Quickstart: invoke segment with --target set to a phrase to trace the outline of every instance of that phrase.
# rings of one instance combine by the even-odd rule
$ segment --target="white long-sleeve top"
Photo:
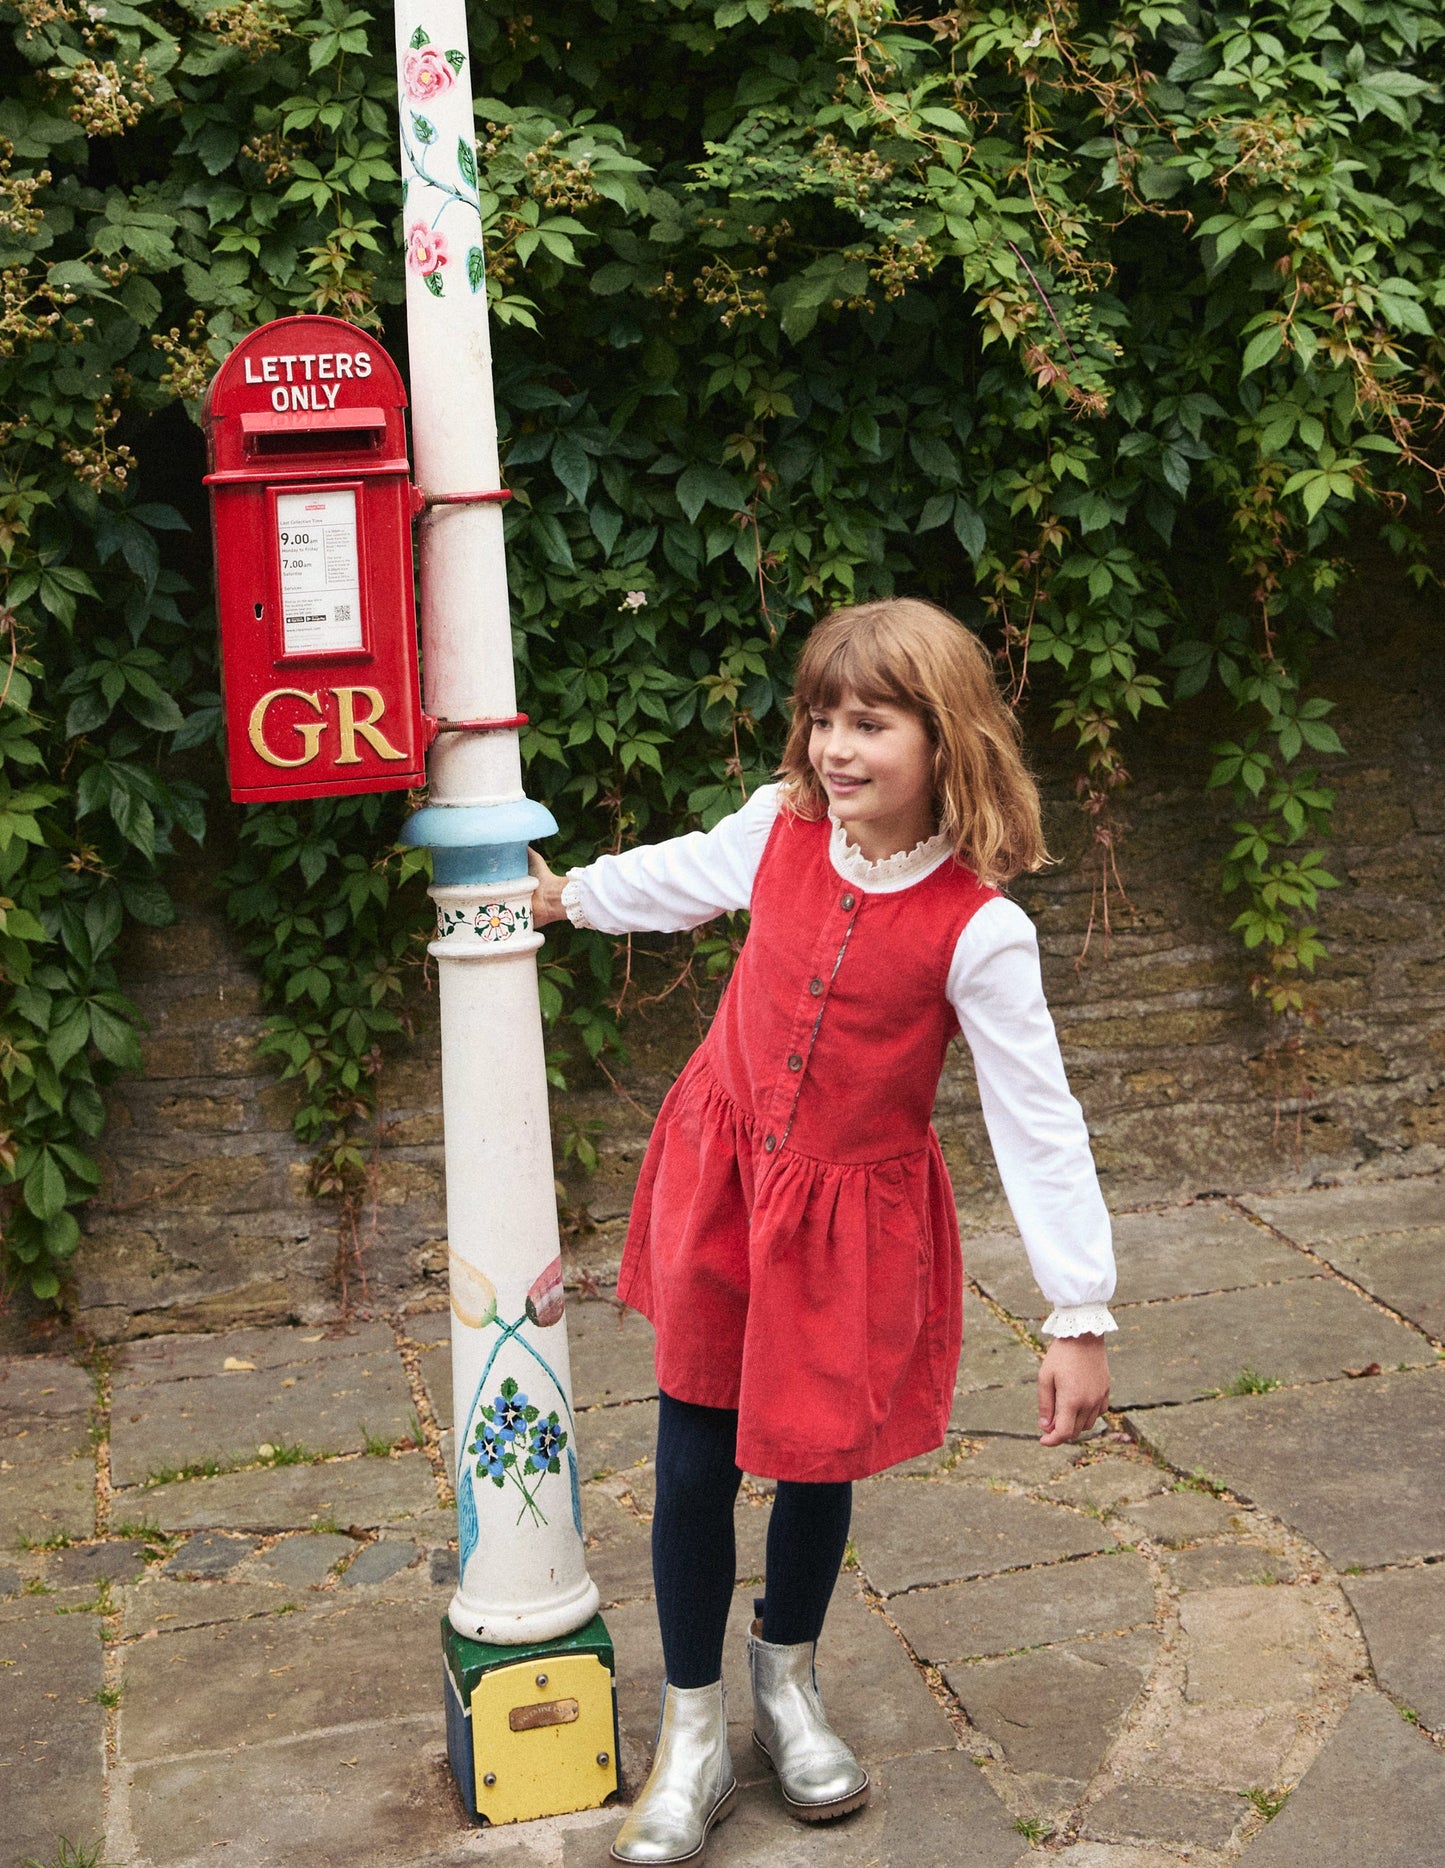
[[[1054,1310],[1042,1327],[1051,1336],[1102,1333],[1117,1327],[1106,1306],[1116,1287],[1110,1220],[1100,1191],[1082,1110],[1068,1087],[1053,1022],[1044,999],[1036,933],[1024,910],[1005,896],[989,899],[974,913],[959,938],[945,988],[973,1057],[984,1119],[1005,1191],[1039,1288]],[[709,830],[607,856],[569,873],[562,899],[573,924],[615,934],[691,929],[726,911],[747,909],[762,855],[779,809],[780,786],[762,787],[734,814]],[[941,835],[876,864],[863,857],[834,819],[829,855],[837,875],[865,893],[895,893],[912,887],[950,858],[952,845]]]

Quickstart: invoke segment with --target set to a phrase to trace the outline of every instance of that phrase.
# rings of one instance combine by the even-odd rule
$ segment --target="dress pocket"
[[[889,1162],[873,1169],[870,1175],[868,1245],[866,1260],[868,1326],[868,1390],[875,1418],[882,1421],[890,1411],[898,1386],[912,1363],[927,1321],[932,1263],[931,1228],[906,1163]]]

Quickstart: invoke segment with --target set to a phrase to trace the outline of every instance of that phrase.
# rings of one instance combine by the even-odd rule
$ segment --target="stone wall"
[[[1126,837],[1118,856],[1133,913],[1114,900],[1107,956],[1097,916],[1086,965],[1076,966],[1092,907],[1081,818],[1072,801],[1070,753],[1048,742],[1043,707],[1029,729],[1058,867],[1013,889],[1039,927],[1047,984],[1072,1085],[1087,1113],[1106,1194],[1116,1211],[1215,1190],[1282,1189],[1321,1181],[1420,1174],[1445,1164],[1445,710],[1445,655],[1432,600],[1387,587],[1387,604],[1362,585],[1314,684],[1339,702],[1334,718],[1349,750],[1327,773],[1339,793],[1333,866],[1344,885],[1328,897],[1319,921],[1333,948],[1313,992],[1322,1016],[1303,1060],[1309,1097],[1277,1107],[1267,1022],[1248,992],[1249,967],[1228,927],[1240,903],[1218,894],[1217,861],[1234,810],[1203,791],[1211,741],[1237,732],[1229,707],[1199,703],[1132,737]],[[255,1049],[261,1026],[256,985],[223,921],[213,881],[201,870],[186,879],[181,924],[132,941],[127,979],[151,1023],[144,1074],[111,1094],[105,1183],[77,1261],[78,1320],[102,1338],[321,1314],[334,1306],[336,1240],[329,1209],[306,1196],[306,1160],[290,1134],[291,1095]],[[600,1277],[614,1264],[650,1115],[700,1032],[699,1015],[681,991],[631,1019],[622,1097],[580,1065],[555,1111],[560,1133],[577,1124],[599,1148],[597,1173],[563,1172],[568,1252]],[[434,998],[420,991],[412,1004],[417,1032],[388,1070],[374,1204],[367,1217],[368,1302],[388,1306],[440,1283],[445,1257]],[[986,1231],[1005,1218],[966,1050],[954,1047],[936,1114],[967,1233]],[[661,960],[638,964],[643,988],[664,976]]]

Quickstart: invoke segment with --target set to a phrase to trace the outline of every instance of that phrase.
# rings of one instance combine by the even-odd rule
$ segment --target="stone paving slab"
[[[1445,1283],[1440,1274],[1445,1258],[1445,1224],[1354,1240],[1318,1243],[1314,1249],[1339,1271],[1438,1340],[1445,1339]]]
[[[1125,1408],[1190,1401],[1225,1391],[1247,1371],[1285,1385],[1341,1378],[1347,1369],[1378,1363],[1387,1368],[1434,1362],[1432,1348],[1417,1334],[1332,1279],[1317,1276],[1271,1286],[1181,1299],[1173,1303],[1114,1309],[1120,1332],[1109,1344],[1113,1406]]]
[[[1356,1695],[1339,1726],[1283,1810],[1250,1845],[1245,1856],[1250,1868],[1422,1868],[1439,1859],[1440,1838],[1445,1831],[1445,1757],[1400,1717],[1394,1707],[1379,1694],[1365,1688]]]
[[[595,1408],[577,1414],[575,1439],[580,1475],[584,1481],[611,1472],[623,1470],[652,1460],[656,1449],[658,1405],[655,1401]]]
[[[1297,1708],[1184,1706],[1171,1717],[1145,1762],[1135,1767],[1139,1781],[1178,1786],[1236,1791],[1254,1786],[1271,1787],[1281,1782],[1286,1762],[1299,1740],[1301,1717]]]
[[[390,1327],[380,1322],[341,1325],[245,1327],[205,1335],[175,1334],[150,1337],[125,1344],[115,1378],[117,1389],[133,1385],[222,1375],[227,1358],[252,1363],[257,1370],[271,1370],[362,1355],[380,1356],[394,1349],[396,1340]]]
[[[949,1479],[964,1482],[996,1480],[1052,1488],[1052,1482],[1066,1482],[1082,1455],[1082,1449],[1077,1443],[1045,1448],[1038,1441],[1036,1435],[1026,1438],[995,1436],[953,1442]]]
[[[1303,1706],[1311,1702],[1318,1679],[1320,1652],[1309,1596],[1301,1590],[1244,1586],[1203,1591],[1189,1595],[1180,1605],[1180,1625],[1188,1645],[1184,1695],[1186,1702],[1219,1705],[1273,1706],[1290,1703]]]
[[[1315,1249],[1328,1242],[1363,1238],[1442,1223],[1442,1181],[1438,1175],[1280,1194],[1241,1194],[1238,1202],[1292,1240]]]
[[[1166,1565],[1172,1584],[1180,1590],[1211,1589],[1242,1585],[1263,1586],[1293,1582],[1298,1572],[1292,1560],[1253,1544],[1228,1544],[1219,1546],[1198,1546],[1167,1554]]]
[[[650,1528],[619,1503],[593,1486],[583,1487],[582,1498],[587,1566],[600,1592],[604,1611],[617,1603],[649,1596],[652,1589],[651,1548]]]
[[[1098,1555],[1038,1569],[909,1592],[892,1602],[890,1612],[914,1651],[924,1660],[940,1665],[991,1656],[1076,1638],[1125,1630],[1153,1621],[1155,1610],[1154,1588],[1148,1563],[1135,1555]]]
[[[462,1819],[447,1769],[439,1692],[433,1679],[433,1711],[377,1725],[307,1735],[287,1743],[251,1745],[223,1753],[136,1765],[125,1771],[125,1786],[138,1852],[148,1868],[202,1868],[223,1860],[228,1868],[278,1868],[279,1864],[303,1863],[310,1868],[409,1868],[424,1851],[454,1839]]]
[[[653,1354],[654,1331],[649,1321],[636,1311],[618,1308],[612,1302],[570,1300],[566,1311],[575,1406],[586,1409],[600,1404],[655,1398],[657,1391]]]
[[[1305,1255],[1275,1239],[1223,1202],[1204,1202],[1160,1212],[1115,1215],[1112,1222],[1118,1276],[1117,1297],[1120,1303],[1138,1303],[1270,1283],[1312,1275],[1318,1271]],[[1049,1306],[1036,1287],[1020,1241],[1014,1233],[992,1233],[966,1244],[966,1271],[1007,1312],[1032,1321],[1046,1317]]]
[[[1170,1484],[1170,1476],[1145,1460],[1113,1458],[1071,1468],[1047,1484],[1046,1495],[1081,1507],[1110,1512],[1160,1493]]]
[[[983,1302],[967,1291],[964,1300],[963,1342],[956,1384],[956,1394],[965,1395],[980,1389],[1007,1386],[1036,1381],[1039,1355],[1026,1343]]]
[[[1201,1470],[1282,1519],[1317,1545],[1337,1568],[1367,1568],[1445,1554],[1445,1486],[1440,1485],[1441,1447],[1445,1442],[1445,1368],[1195,1404],[1129,1417],[1137,1434],[1183,1471]]]
[[[1233,1507],[1206,1492],[1186,1489],[1169,1491],[1124,1507],[1121,1514],[1126,1522],[1141,1529],[1155,1542],[1176,1546],[1190,1543],[1202,1538],[1227,1535],[1238,1528],[1238,1513]]]
[[[1013,1769],[1035,1780],[1046,1804],[1068,1806],[1100,1767],[1119,1728],[1134,1703],[1153,1662],[1154,1642],[1150,1635],[1127,1635],[1058,1645],[1016,1657],[946,1666],[943,1674],[973,1723],[997,1744]]]
[[[274,1582],[291,1589],[308,1589],[322,1585],[338,1566],[350,1560],[357,1548],[355,1540],[343,1534],[323,1533],[300,1533],[282,1538],[250,1566],[249,1575],[255,1579]]]
[[[228,1533],[200,1532],[185,1540],[165,1562],[162,1572],[168,1576],[190,1579],[209,1579],[224,1576],[244,1561],[257,1546],[257,1539]]]
[[[162,1634],[290,1611],[307,1604],[303,1590],[265,1583],[226,1580],[178,1581],[153,1573],[137,1584],[120,1590],[123,1634],[128,1638],[153,1631]]]
[[[436,1502],[435,1484],[425,1455],[412,1453],[383,1459],[365,1458],[277,1468],[268,1467],[119,1493],[112,1510],[119,1516],[148,1521],[167,1532],[226,1528],[271,1531],[358,1526],[368,1528],[432,1509]]]
[[[404,1368],[394,1347],[384,1352],[333,1356],[315,1363],[298,1357],[273,1369],[242,1369],[181,1379],[148,1380],[131,1370],[116,1375],[112,1408],[111,1463],[113,1484],[127,1487],[163,1471],[178,1471],[210,1460],[223,1464],[254,1458],[260,1446],[302,1446],[309,1454],[361,1451],[370,1439],[392,1445],[409,1434],[415,1409]]]
[[[94,1399],[94,1388],[85,1370],[69,1360],[56,1357],[20,1356],[0,1358],[0,1443],[6,1438],[7,1424],[19,1420],[50,1419],[86,1414]]]
[[[128,1761],[140,1762],[202,1750],[229,1750],[333,1727],[441,1711],[439,1689],[441,1649],[437,1612],[430,1604],[369,1605],[355,1597],[322,1610],[196,1627],[129,1646],[124,1652],[121,1742]]]
[[[867,1581],[887,1597],[920,1584],[949,1582],[1111,1548],[1117,1540],[1095,1522],[1059,1506],[1048,1506],[1002,1492],[926,1480],[870,1480],[856,1487],[852,1535]]]
[[[996,1387],[956,1391],[949,1423],[950,1433],[1011,1436],[1036,1443],[1038,1431],[1038,1407],[1036,1372],[1027,1381]]]
[[[1220,1848],[1226,1844],[1250,1807],[1238,1797],[1216,1792],[1195,1790],[1174,1786],[1126,1785],[1110,1792],[1087,1808],[1080,1832],[1087,1839],[1108,1842],[1140,1843],[1161,1842]]]
[[[104,1837],[105,1824],[103,1778],[106,1713],[94,1698],[102,1685],[101,1625],[95,1615],[56,1615],[46,1598],[36,1598],[29,1612],[0,1624],[0,1814],[7,1862],[52,1861],[62,1835],[87,1850]]]
[[[147,1572],[152,1556],[151,1547],[137,1540],[120,1540],[73,1546],[48,1553],[43,1562],[42,1573],[47,1586],[58,1589],[78,1588],[93,1591],[103,1582],[114,1585],[132,1583]]]
[[[24,1540],[38,1543],[54,1537],[89,1538],[95,1528],[95,1461],[83,1418],[71,1417],[15,1427],[0,1433],[0,1549],[13,1549]]]
[[[1422,1723],[1436,1733],[1445,1733],[1445,1566],[1431,1566],[1366,1577],[1346,1577],[1342,1585],[1360,1620],[1378,1683],[1416,1713]]]

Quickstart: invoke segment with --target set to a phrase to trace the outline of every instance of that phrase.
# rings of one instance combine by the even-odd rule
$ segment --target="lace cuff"
[[[587,918],[582,905],[581,884],[573,878],[580,872],[572,871],[565,882],[561,894],[561,903],[572,926],[583,929],[591,929],[593,925]]]
[[[1042,1332],[1050,1336],[1071,1338],[1089,1334],[1104,1334],[1116,1331],[1118,1327],[1107,1306],[1103,1304],[1087,1304],[1083,1305],[1056,1307],[1041,1326]]]

